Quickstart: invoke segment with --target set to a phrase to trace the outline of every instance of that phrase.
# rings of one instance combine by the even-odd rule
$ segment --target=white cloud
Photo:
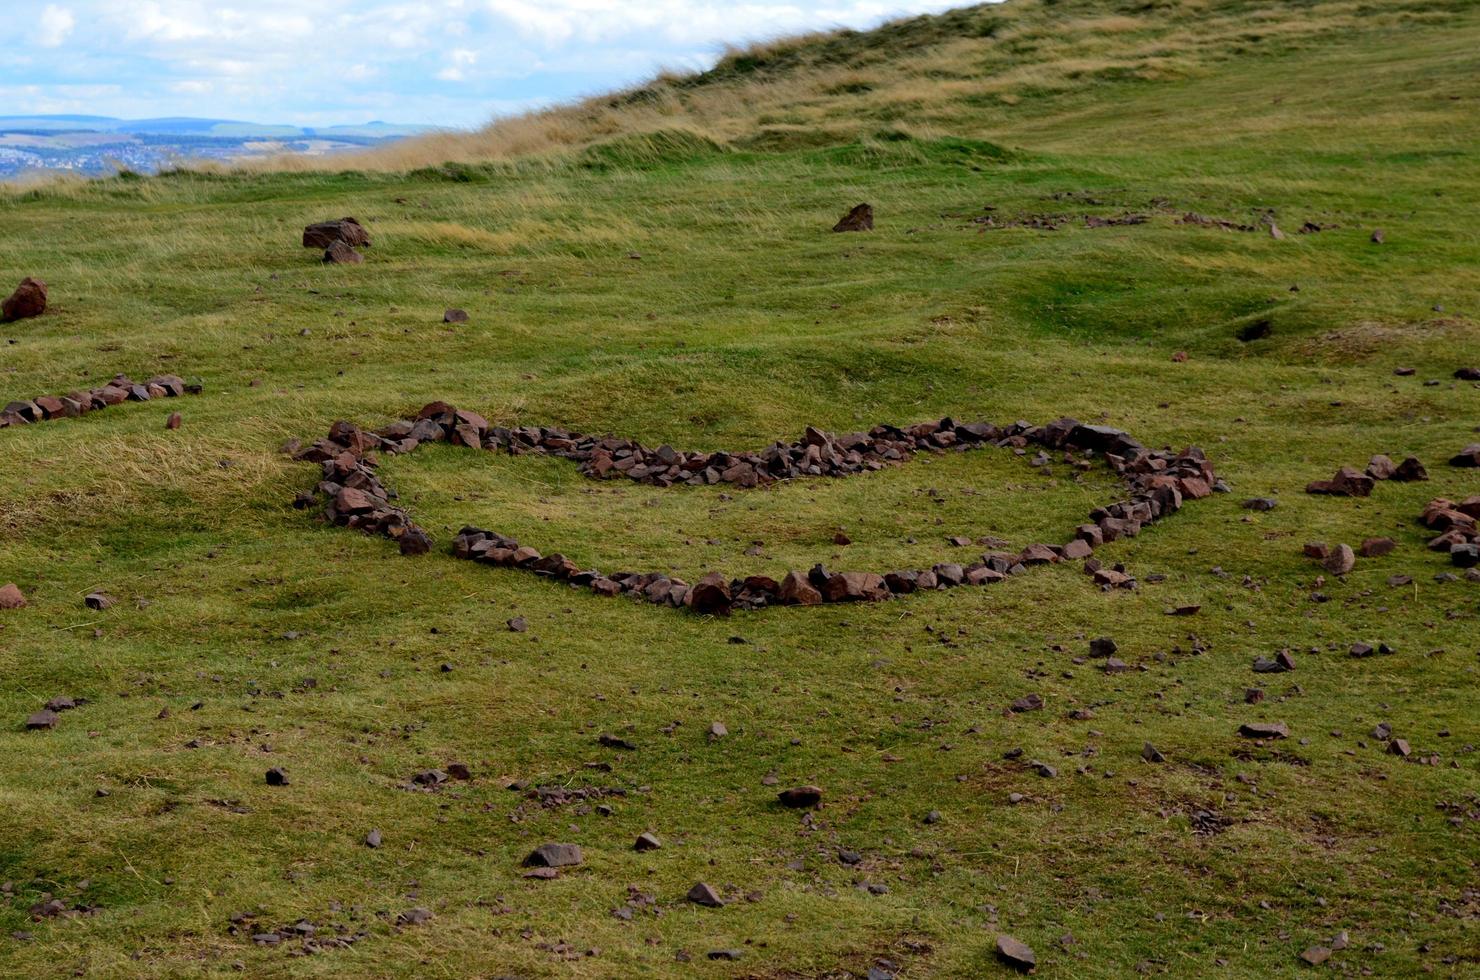
[[[52,48],[60,46],[72,32],[76,25],[75,15],[69,9],[48,4],[42,11],[37,23],[36,42],[43,47]]]
[[[448,54],[447,59],[450,63],[436,74],[439,80],[455,82],[462,81],[466,78],[465,70],[475,65],[478,60],[478,52],[466,49],[455,49]]]
[[[188,115],[289,122],[328,118],[349,123],[371,119],[474,126],[502,107],[557,101],[631,84],[666,66],[701,69],[713,63],[721,45],[843,25],[862,28],[888,16],[944,9],[961,0],[140,0],[0,0],[0,50],[26,52],[26,42],[67,48],[66,59],[16,55],[0,60],[0,87],[33,86],[37,94],[6,106],[15,113],[50,111],[83,85],[111,84],[123,94],[68,110],[125,116]]]

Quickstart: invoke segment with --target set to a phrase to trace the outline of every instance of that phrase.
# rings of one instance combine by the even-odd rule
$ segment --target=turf
[[[47,316],[1,328],[0,402],[163,371],[203,382],[203,395],[0,431],[0,582],[18,582],[32,604],[0,615],[0,908],[0,973],[47,976],[861,976],[883,958],[898,977],[992,976],[999,932],[1032,944],[1045,976],[1296,975],[1301,951],[1349,931],[1329,970],[1475,976],[1480,793],[1476,583],[1448,581],[1416,518],[1427,499],[1480,494],[1480,472],[1443,465],[1480,426],[1480,390],[1450,375],[1480,358],[1478,15],[1470,4],[1412,1],[1368,9],[1351,4],[1010,4],[915,27],[920,44],[822,40],[757,71],[733,60],[685,90],[765,84],[817,62],[872,77],[790,108],[796,128],[878,112],[893,67],[977,63],[981,74],[918,89],[917,126],[798,142],[755,117],[590,143],[562,155],[477,161],[410,172],[196,174],[19,189],[0,194],[0,283],[36,274],[52,286]],[[1101,594],[1075,566],[1040,569],[1001,584],[866,606],[779,609],[713,619],[598,598],[440,553],[462,523],[481,524],[601,566],[700,572],[903,566],[950,556],[950,534],[1057,540],[1115,488],[1104,474],[1041,473],[1005,451],[925,458],[880,474],[754,490],[646,488],[585,480],[569,463],[433,447],[386,463],[383,474],[440,548],[418,559],[289,507],[317,474],[277,450],[342,418],[379,425],[437,397],[507,424],[557,424],[690,448],[759,448],[813,424],[836,430],[941,417],[1042,422],[1064,415],[1124,427],[1152,445],[1202,445],[1232,488],[1100,553],[1139,575],[1137,592]],[[1304,484],[1378,452],[1422,457],[1434,478],[1354,500],[1305,496]],[[1053,33],[1144,47],[1163,22],[1180,70],[1082,73]],[[350,213],[376,238],[363,267],[325,267],[296,243],[302,225]],[[1399,550],[1322,584],[1301,544],[1381,535]],[[520,860],[546,840],[581,843],[586,864],[550,882],[523,878]],[[352,946],[256,945],[250,935],[303,922]],[[89,701],[50,732],[24,732],[24,717],[61,693]],[[425,793],[404,788],[412,773],[458,760],[476,777]],[[511,784],[622,790],[545,809]],[[1272,214],[1285,238],[1177,223],[1186,211],[1253,224]],[[818,783],[825,803],[807,819],[774,804],[776,789]],[[1105,634],[1138,670],[1112,677],[1081,658]],[[874,233],[830,235],[832,221],[862,199],[877,208]],[[1293,738],[1263,749],[1235,734],[1249,720],[1286,720]],[[985,216],[1069,215],[1059,231],[984,226]],[[1397,758],[1370,731],[1382,721],[1434,766]],[[1251,661],[1291,648],[1296,672],[1255,676]],[[698,879],[732,900],[715,911],[682,900]],[[44,892],[88,914],[32,920]],[[1148,214],[1141,225],[1086,228],[1082,215]],[[1020,15],[1041,33],[967,29]],[[1390,643],[1394,656],[1350,659],[1356,640]],[[1046,709],[1007,717],[1006,704],[1033,691]],[[80,600],[100,587],[121,601],[97,614]],[[1281,43],[1238,41],[1258,21]],[[600,732],[630,739],[635,752],[598,746]],[[1266,494],[1281,501],[1269,514],[1238,506]],[[395,923],[415,906],[436,914],[420,926]],[[442,325],[446,307],[468,309],[470,324]],[[645,829],[664,849],[630,850]]]

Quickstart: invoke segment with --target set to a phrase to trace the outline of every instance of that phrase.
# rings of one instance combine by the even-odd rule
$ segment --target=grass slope
[[[0,973],[118,976],[860,976],[881,956],[907,976],[989,976],[998,931],[1029,941],[1046,976],[1295,975],[1301,950],[1348,929],[1338,969],[1474,975],[1478,822],[1440,808],[1478,809],[1476,584],[1445,582],[1414,518],[1429,497],[1480,494],[1480,476],[1441,463],[1474,436],[1480,391],[1448,377],[1477,356],[1477,12],[1469,4],[1014,4],[927,21],[938,44],[815,41],[767,68],[731,60],[705,84],[764,95],[854,44],[840,71],[877,73],[886,85],[819,95],[790,122],[761,123],[738,112],[655,137],[573,141],[565,154],[386,173],[187,174],[8,192],[0,201],[0,283],[38,274],[53,286],[50,314],[3,328],[0,399],[61,391],[124,371],[199,377],[206,394],[0,433],[0,581],[19,582],[32,604],[0,619],[0,915]],[[1103,553],[1161,581],[1105,596],[1071,566],[1040,570],[1002,585],[866,607],[771,611],[716,621],[606,600],[316,525],[286,503],[316,477],[275,450],[342,417],[378,424],[437,396],[507,422],[551,422],[695,448],[758,447],[812,423],[837,429],[938,417],[1105,420],[1157,444],[1202,444],[1235,488]],[[821,560],[844,569],[944,555],[947,535],[997,533],[1021,543],[1078,519],[1105,491],[992,453],[924,460],[872,477],[730,493],[592,484],[559,460],[503,459],[437,447],[386,464],[387,479],[443,543],[462,522],[480,522],[607,567],[774,569]],[[1306,497],[1304,483],[1377,452],[1420,454],[1435,478],[1356,500]],[[377,241],[362,268],[324,268],[296,245],[303,224],[347,213],[366,221]],[[234,915],[369,935],[354,946],[301,957],[229,931]],[[1320,587],[1300,544],[1392,534],[1400,550]],[[544,810],[504,786],[511,782],[624,788],[609,816],[576,803]],[[549,883],[520,878],[523,854],[550,839],[582,843],[586,866]],[[779,785],[817,781],[829,797],[810,823],[772,804]],[[401,789],[412,772],[459,759],[478,777],[431,794]],[[90,699],[50,733],[24,733],[19,721],[57,693]],[[1185,210],[1251,223],[1273,214],[1286,239],[1174,223]],[[1105,633],[1143,670],[1110,677],[1077,659]],[[1271,754],[1235,738],[1239,722],[1284,719],[1295,737]],[[860,130],[802,146],[754,127],[818,128],[827,118],[859,120]],[[870,118],[896,86],[925,93],[909,127]],[[949,58],[1017,99],[976,95],[925,67]],[[830,236],[831,221],[860,199],[879,209],[873,234]],[[1439,765],[1399,761],[1369,734],[1381,721]],[[982,227],[987,216],[1073,215],[1059,231]],[[33,923],[27,911],[46,891],[95,914]],[[1109,64],[1164,48],[1179,71],[1108,72]],[[681,900],[699,878],[736,900],[716,911]],[[1254,676],[1251,660],[1293,648],[1295,674]],[[1144,225],[1089,229],[1080,215],[1150,214]],[[1060,770],[1044,780],[1003,754],[1016,747]],[[1390,642],[1396,656],[1349,660],[1354,640]],[[1035,690],[1047,709],[1005,718],[1005,704]],[[96,587],[123,600],[100,615],[80,603]],[[650,828],[666,846],[641,856],[629,844]],[[398,928],[395,914],[420,905],[437,918]],[[1269,493],[1280,508],[1252,515],[1238,501]],[[636,742],[630,754],[597,746],[601,731]],[[470,310],[467,327],[439,323],[447,306]],[[263,784],[269,765],[288,769],[290,787]],[[635,889],[657,901],[617,918]],[[1271,335],[1248,344],[1237,333],[1262,321]],[[1140,761],[1149,740],[1169,762]]]

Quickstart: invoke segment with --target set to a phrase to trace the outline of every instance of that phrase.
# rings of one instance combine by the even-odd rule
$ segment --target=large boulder
[[[12,294],[0,304],[0,322],[11,322],[40,315],[45,311],[48,297],[47,286],[43,281],[28,276],[23,280]]]
[[[338,220],[316,223],[307,226],[303,233],[303,248],[328,249],[334,242],[342,242],[351,248],[370,247],[371,241],[365,228],[354,217],[346,217]]]

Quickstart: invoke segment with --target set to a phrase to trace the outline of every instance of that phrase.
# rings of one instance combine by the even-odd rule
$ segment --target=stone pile
[[[1100,457],[1123,479],[1129,498],[1095,510],[1064,545],[1033,544],[1019,552],[990,551],[967,563],[946,562],[918,570],[832,572],[817,564],[809,573],[790,571],[780,580],[765,575],[732,579],[712,572],[692,584],[661,573],[615,572],[583,569],[563,554],[547,554],[493,531],[465,526],[451,543],[453,556],[531,572],[608,596],[625,595],[710,614],[770,606],[880,600],[917,591],[995,583],[1035,565],[1083,559],[1086,572],[1103,588],[1133,588],[1136,582],[1122,567],[1104,567],[1092,554],[1103,543],[1137,535],[1144,527],[1213,492],[1217,479],[1203,452],[1193,447],[1180,453],[1148,449],[1121,430],[1063,419],[1040,427],[1020,421],[1004,427],[945,419],[904,427],[880,424],[867,432],[833,434],[809,427],[801,439],[755,452],[681,452],[666,445],[653,449],[631,440],[583,435],[554,427],[495,427],[475,413],[434,401],[415,416],[370,432],[343,421],[334,423],[327,437],[296,453],[298,459],[320,464],[323,476],[315,490],[300,494],[294,505],[304,510],[321,505],[328,522],[395,539],[405,555],[430,551],[431,537],[411,520],[376,474],[378,453],[405,454],[424,442],[446,442],[475,449],[556,456],[576,462],[587,476],[597,479],[625,479],[661,487],[722,483],[747,488],[805,476],[849,476],[905,462],[921,451],[940,452],[989,447],[1054,449],[1081,465]]]
[[[187,393],[198,394],[202,386],[188,383],[175,375],[160,375],[141,382],[136,382],[123,375],[117,375],[109,382],[97,388],[55,396],[40,396],[31,400],[13,401],[0,408],[0,428],[76,416],[131,401],[147,401],[159,398],[178,397]]]
[[[1480,567],[1480,530],[1476,527],[1480,519],[1480,494],[1458,503],[1442,498],[1432,499],[1425,508],[1421,519],[1424,526],[1440,533],[1427,544],[1430,550],[1448,554],[1455,565],[1466,568]]]

